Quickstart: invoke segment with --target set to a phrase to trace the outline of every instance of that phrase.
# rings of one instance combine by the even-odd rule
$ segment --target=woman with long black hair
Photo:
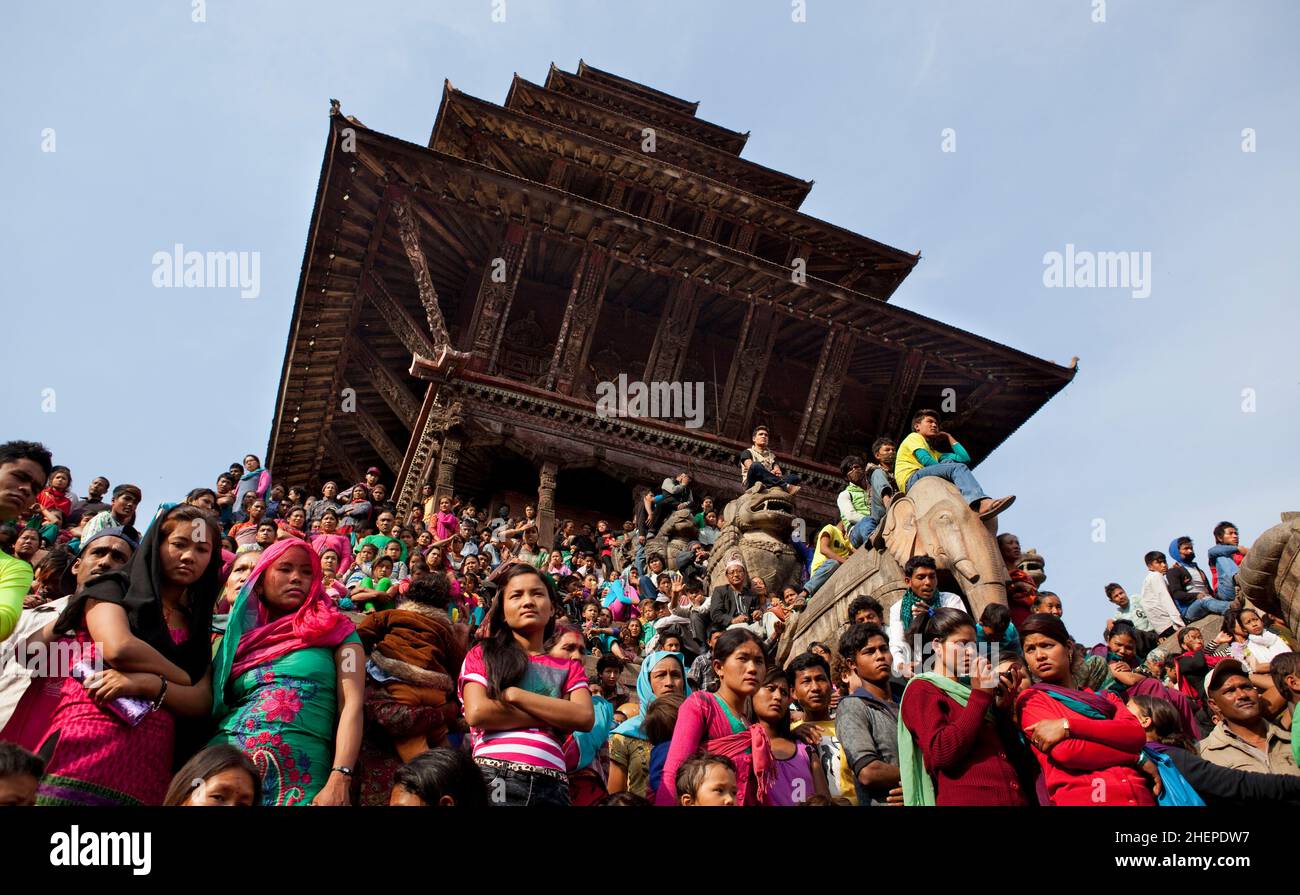
[[[555,628],[555,612],[558,601],[552,582],[531,565],[517,563],[501,575],[499,595],[493,602],[487,619],[488,637],[468,652],[460,676],[460,697],[471,734],[474,759],[484,777],[492,805],[570,805],[563,737],[566,732],[589,731],[595,720],[592,699],[585,670],[575,659],[549,656],[543,647]]]

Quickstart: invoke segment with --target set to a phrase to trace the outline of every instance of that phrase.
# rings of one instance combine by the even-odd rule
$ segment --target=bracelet
[[[168,686],[168,679],[162,674],[158,675],[161,682],[160,692],[151,705],[151,710],[156,711],[162,707],[164,699]]]
[[[351,767],[343,766],[338,766],[331,768],[331,772],[339,772],[350,778],[353,776],[353,770]]]

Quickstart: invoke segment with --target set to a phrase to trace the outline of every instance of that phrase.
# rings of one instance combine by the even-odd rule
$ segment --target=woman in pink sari
[[[338,610],[324,592],[320,562],[316,552],[300,540],[278,541],[266,550],[239,594],[214,662],[213,709],[219,729],[211,744],[229,743],[249,756],[261,775],[264,805],[349,805],[351,782],[362,736],[365,656],[352,622]]]

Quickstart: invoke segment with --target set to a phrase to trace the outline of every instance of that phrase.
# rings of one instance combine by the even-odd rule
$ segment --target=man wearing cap
[[[29,660],[53,639],[52,623],[62,612],[70,598],[69,594],[24,611],[12,636],[0,649],[0,739],[19,743],[29,749],[36,749],[48,727],[49,715],[57,704],[57,681],[49,681],[54,686],[29,688],[30,681],[38,674],[61,675],[67,671]],[[138,548],[139,533],[129,526],[104,528],[83,543],[80,555],[71,568],[78,590],[93,577],[125,566]]]
[[[103,529],[134,525],[136,509],[142,497],[141,489],[133,484],[120,484],[112,490],[112,502],[109,509],[98,514],[83,526],[80,542],[84,545],[98,532]]]
[[[715,587],[710,595],[709,606],[709,620],[711,625],[719,625],[725,628],[735,624],[745,625],[751,623],[753,612],[760,607],[761,598],[752,590],[746,568],[743,562],[737,555],[727,560],[725,567],[726,583]]]
[[[1199,749],[1201,758],[1219,766],[1252,772],[1300,776],[1291,748],[1291,732],[1265,717],[1259,692],[1242,663],[1234,659],[1224,659],[1213,668],[1206,685],[1210,703],[1219,722],[1201,743]]]
[[[797,493],[800,476],[796,473],[783,473],[774,453],[768,449],[769,439],[768,427],[760,425],[754,429],[751,447],[740,453],[740,460],[743,488],[747,490],[760,484],[764,487],[784,487],[792,494]]]

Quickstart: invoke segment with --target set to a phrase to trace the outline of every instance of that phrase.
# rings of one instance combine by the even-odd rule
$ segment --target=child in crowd
[[[350,590],[355,586],[359,585],[363,579],[370,576],[373,562],[378,555],[378,548],[373,544],[362,544],[358,548],[351,566],[347,574],[345,584]]]
[[[210,746],[197,753],[173,777],[163,802],[166,807],[250,807],[262,804],[262,778],[252,761],[242,750],[225,743]]]
[[[1168,589],[1165,576],[1168,570],[1166,555],[1159,551],[1150,551],[1143,557],[1148,571],[1144,579],[1139,601],[1143,611],[1156,634],[1156,639],[1161,640],[1183,627],[1185,623]]]
[[[425,806],[483,808],[490,804],[488,791],[473,759],[461,750],[439,748],[422,753],[403,766],[394,774],[389,806],[418,807]]]
[[[451,676],[463,661],[464,647],[457,638],[447,611],[450,586],[445,573],[434,573],[412,585],[394,609],[372,613],[356,627],[367,655],[366,717],[382,726],[392,739],[402,760],[407,762],[431,746],[445,745],[448,723],[458,714],[452,699],[455,687]]]
[[[388,592],[394,583],[391,577],[392,559],[386,556],[380,556],[372,563],[370,575],[362,578],[358,585],[350,589],[350,595],[354,603],[362,606],[363,611],[367,613],[386,608],[391,601]]]
[[[1036,596],[1032,605],[1033,613],[1043,613],[1052,615],[1059,618],[1063,616],[1063,606],[1061,598],[1055,593],[1050,591],[1039,591]]]
[[[0,742],[0,808],[11,807],[28,807],[35,806],[39,781],[43,775],[45,762],[40,758],[15,743]]]
[[[398,540],[390,540],[383,548],[382,555],[388,558],[392,564],[391,578],[394,583],[400,582],[410,577],[409,565],[401,560],[404,545]]]
[[[1020,655],[1020,645],[1018,633],[1011,620],[1011,613],[1009,607],[999,604],[989,604],[981,614],[976,630],[978,641],[998,645],[999,653],[1003,655]],[[1059,608],[1059,598],[1057,598],[1057,604]]]
[[[760,784],[766,794],[759,799],[763,805],[791,806],[800,804],[813,795],[827,796],[826,776],[820,760],[810,745],[794,738],[791,734],[789,682],[781,668],[771,668],[753,698],[752,705],[756,721],[765,731],[770,752],[769,772]],[[755,772],[760,773],[756,763]]]
[[[670,749],[673,734],[681,707],[689,693],[689,687],[687,692],[669,692],[655,698],[648,708],[641,709],[645,717],[643,728],[650,745],[647,786],[647,798],[652,800],[661,787],[663,769]]]
[[[859,805],[903,805],[903,794],[900,781],[898,746],[899,699],[903,689],[891,682],[892,657],[887,632],[877,623],[856,623],[841,636],[838,652],[847,665],[847,679],[855,684],[841,700],[835,721],[836,735],[844,750],[846,764],[854,776],[854,785]]]
[[[682,764],[676,773],[675,783],[678,794],[678,804],[682,806],[734,806],[738,804],[737,768],[731,760],[723,756],[701,752]]]
[[[1291,747],[1295,766],[1300,767],[1300,653],[1290,652],[1278,656],[1271,661],[1270,674],[1275,688],[1287,704],[1290,715]]]

